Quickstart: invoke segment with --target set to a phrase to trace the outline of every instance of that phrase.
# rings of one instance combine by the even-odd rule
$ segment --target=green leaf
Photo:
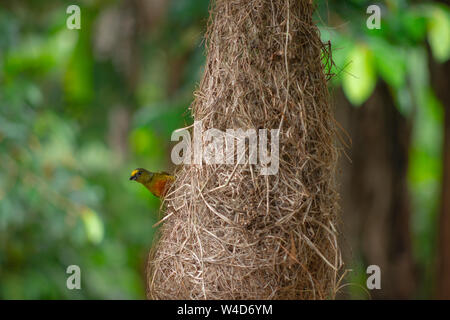
[[[97,244],[101,242],[103,238],[104,234],[104,228],[103,223],[96,212],[89,208],[84,208],[81,215],[84,225],[87,237],[90,242]]]
[[[376,83],[376,73],[374,67],[374,61],[372,54],[365,45],[357,45],[350,53],[348,57],[348,66],[343,77],[343,89],[345,94],[351,103],[355,106],[359,106],[369,98],[375,87]]]
[[[434,7],[431,11],[431,15],[428,22],[428,37],[434,58],[439,62],[444,62],[450,58],[450,19],[449,15],[443,8],[439,7]]]
[[[401,11],[398,17],[401,25],[401,29],[396,31],[396,36],[407,38],[407,42],[411,44],[418,44],[423,41],[426,35],[426,20],[421,11],[419,10],[412,9],[410,10]]]
[[[404,50],[400,47],[394,46],[388,43],[386,40],[378,38],[373,38],[370,42],[370,46],[373,51],[376,64],[376,68],[379,74],[388,85],[394,88],[398,89],[404,86],[406,75],[406,56]]]

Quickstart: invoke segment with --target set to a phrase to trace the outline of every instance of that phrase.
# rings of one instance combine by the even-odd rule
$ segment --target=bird
[[[129,179],[130,180],[138,182],[145,186],[152,194],[159,198],[165,195],[170,185],[175,179],[175,177],[165,172],[158,172],[160,173],[151,172],[145,169],[141,168],[136,168],[138,169],[133,170]]]

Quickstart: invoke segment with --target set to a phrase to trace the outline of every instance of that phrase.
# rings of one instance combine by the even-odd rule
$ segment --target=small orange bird
[[[154,173],[142,168],[138,168],[133,170],[129,179],[129,180],[133,180],[138,182],[145,186],[151,193],[157,197],[164,196],[168,189],[171,183],[175,180],[174,176],[164,172],[158,173]]]

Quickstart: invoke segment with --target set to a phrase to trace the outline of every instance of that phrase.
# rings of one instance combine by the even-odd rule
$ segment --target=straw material
[[[338,210],[334,176],[338,153],[335,143],[335,123],[330,106],[323,60],[329,61],[326,48],[321,42],[318,30],[311,20],[314,8],[310,0],[217,0],[212,6],[206,37],[207,61],[203,77],[191,108],[195,120],[201,120],[203,129],[280,129],[279,142],[279,172],[274,175],[262,175],[258,164],[221,164],[183,164],[176,173],[176,181],[172,186],[164,202],[165,215],[157,244],[150,253],[148,269],[148,299],[331,299],[335,296],[341,262],[336,229]]]

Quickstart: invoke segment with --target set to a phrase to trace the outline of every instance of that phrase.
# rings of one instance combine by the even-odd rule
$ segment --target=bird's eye
[[[141,174],[141,172],[139,172],[138,171],[137,176],[140,176]]]

